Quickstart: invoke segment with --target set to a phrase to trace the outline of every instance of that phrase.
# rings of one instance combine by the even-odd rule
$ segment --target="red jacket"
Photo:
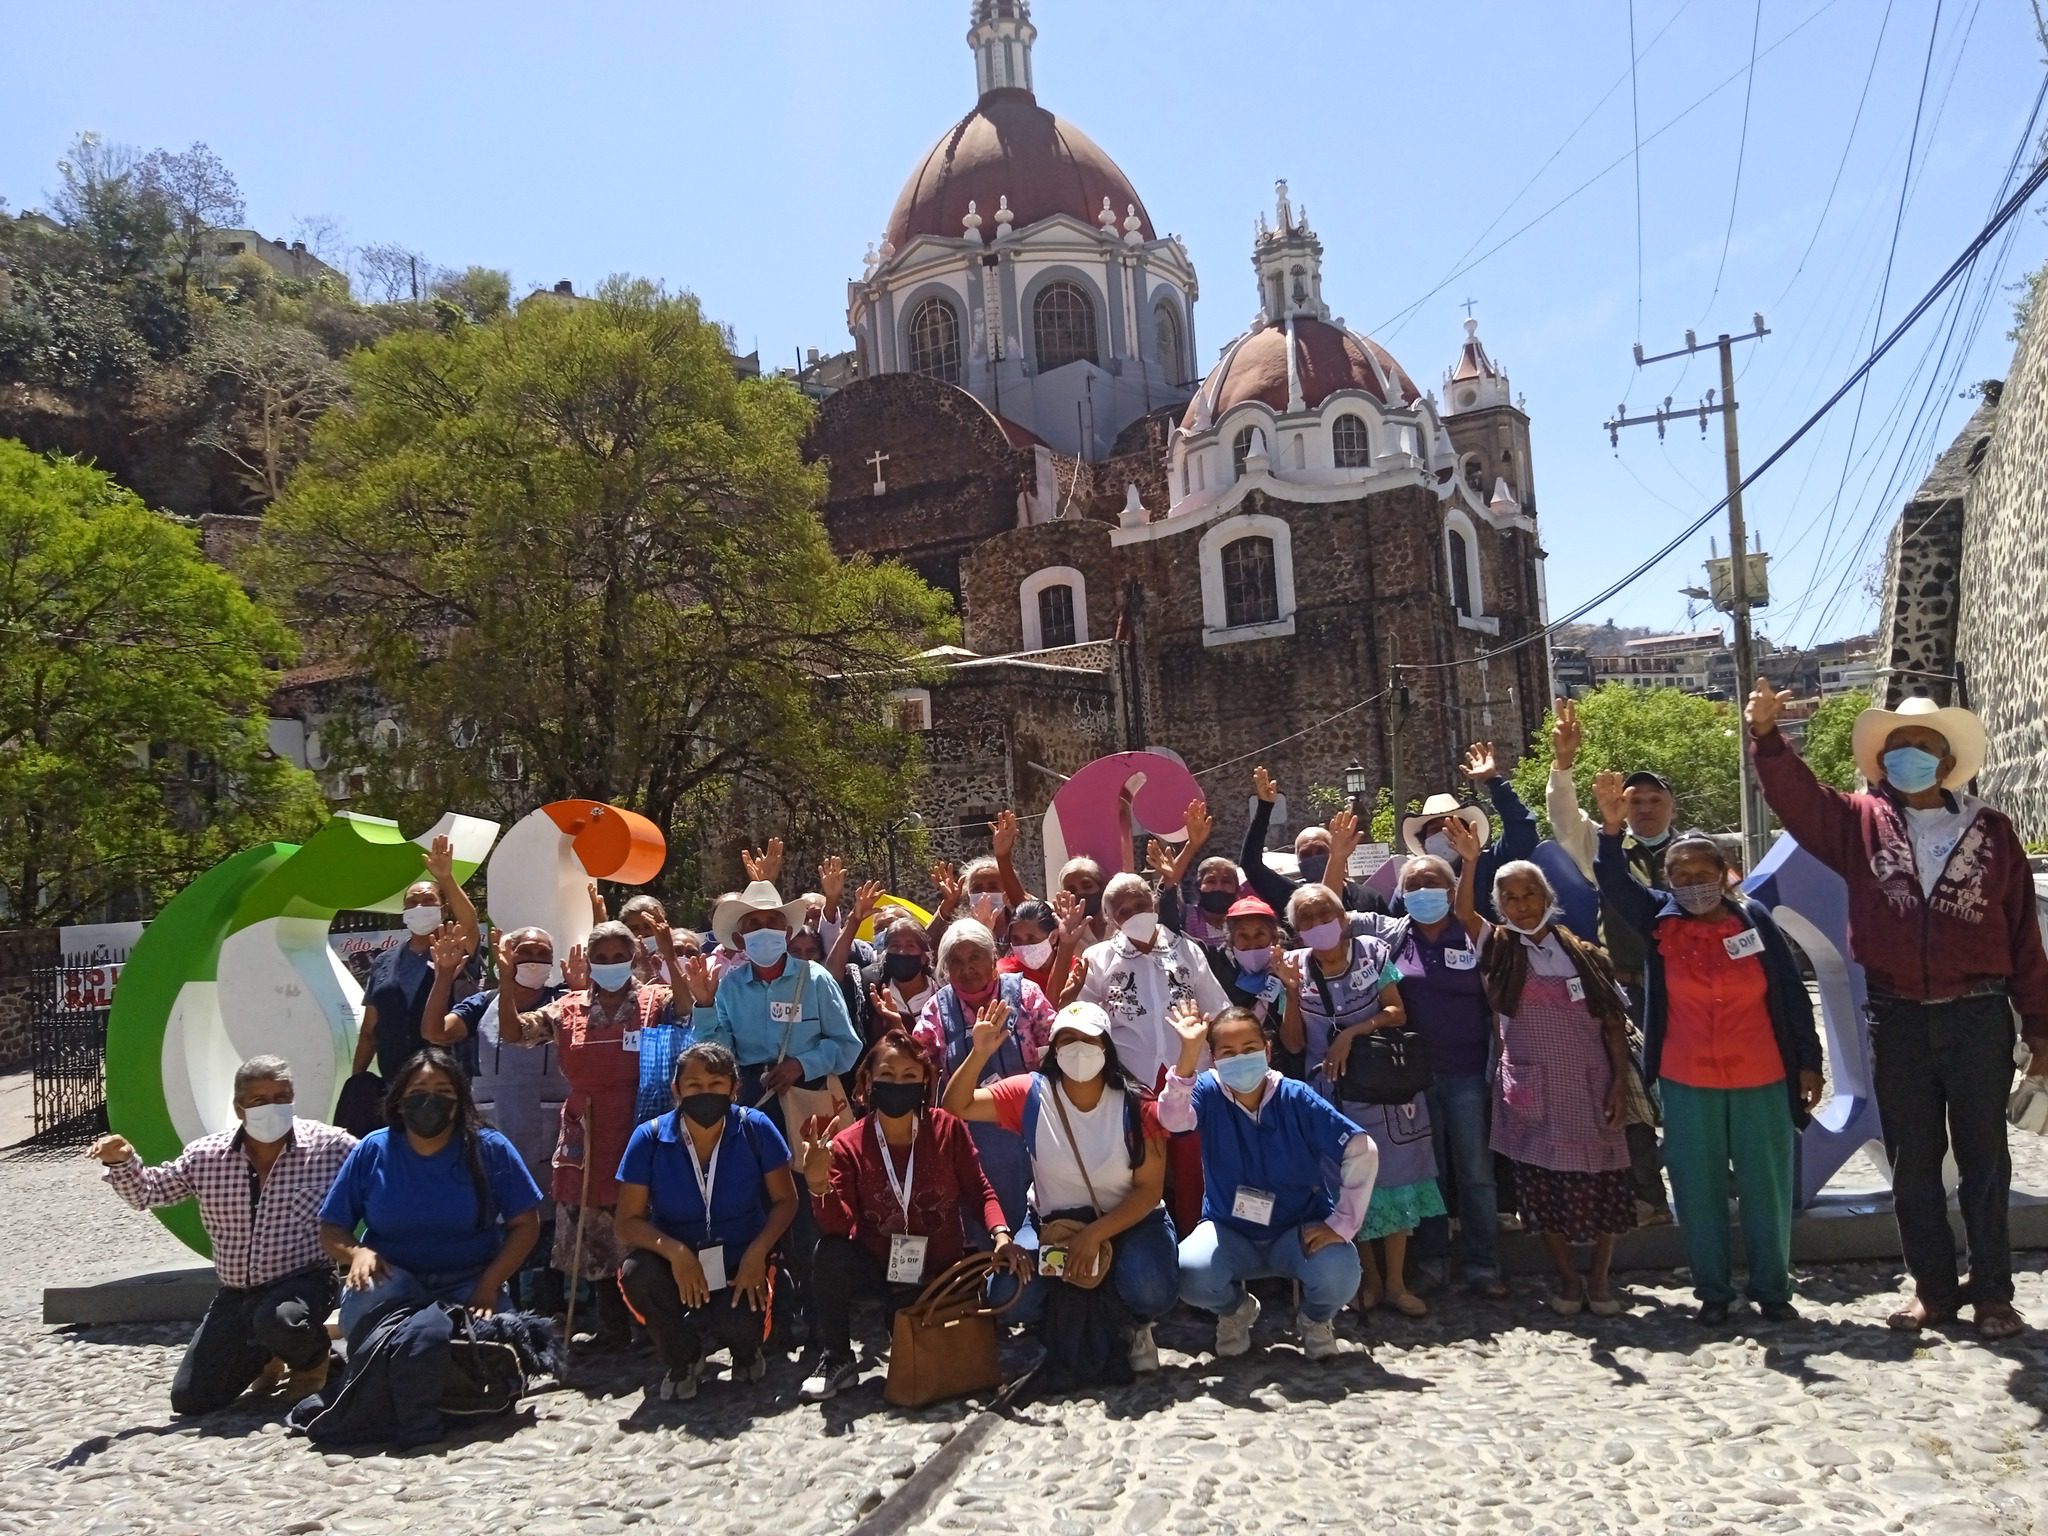
[[[2005,815],[1981,804],[1930,897],[1924,897],[1911,839],[1898,804],[1888,790],[1848,795],[1821,784],[1778,731],[1751,742],[1757,772],[1768,803],[1799,843],[1847,882],[1851,950],[1876,990],[1898,997],[1929,1001],[1955,998],[1992,981],[2004,981],[2028,1041],[2048,1044],[2048,951],[2044,951],[2033,884],[2023,845]]]
[[[962,1215],[977,1211],[990,1229],[1008,1226],[998,1198],[987,1180],[966,1123],[942,1109],[926,1109],[921,1116],[913,1145],[908,1223],[884,1171],[874,1116],[864,1116],[835,1136],[831,1149],[830,1188],[826,1194],[813,1197],[813,1210],[824,1233],[855,1238],[871,1255],[886,1262],[892,1235],[904,1233],[928,1238],[924,1279],[930,1281],[963,1256],[967,1245]]]

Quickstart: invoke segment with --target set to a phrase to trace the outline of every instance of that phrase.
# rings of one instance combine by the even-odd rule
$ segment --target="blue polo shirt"
[[[484,1218],[479,1224],[475,1183],[461,1137],[453,1137],[441,1151],[425,1158],[413,1150],[404,1132],[385,1127],[371,1132],[353,1149],[341,1167],[319,1213],[319,1220],[350,1231],[364,1225],[362,1241],[392,1265],[417,1275],[458,1275],[483,1269],[496,1256],[503,1240],[503,1222],[540,1205],[541,1193],[515,1146],[498,1131],[482,1127],[475,1133],[488,1196]]]
[[[679,1109],[639,1124],[628,1142],[616,1175],[619,1182],[646,1186],[649,1191],[648,1218],[661,1233],[693,1249],[724,1244],[736,1253],[754,1242],[765,1224],[769,1204],[764,1183],[766,1173],[790,1167],[790,1149],[776,1124],[760,1111],[735,1105],[729,1109],[717,1147],[708,1220]]]
[[[1339,1177],[1344,1147],[1361,1130],[1304,1082],[1282,1078],[1256,1119],[1235,1102],[1212,1071],[1204,1071],[1196,1079],[1191,1096],[1199,1133],[1204,1182],[1203,1218],[1259,1243],[1302,1225],[1325,1221],[1336,1205],[1330,1189]],[[1276,1197],[1271,1222],[1262,1226],[1230,1214],[1240,1187],[1256,1188]]]
[[[843,992],[822,965],[789,958],[776,978],[762,981],[751,964],[737,964],[721,978],[713,1006],[693,1009],[693,1041],[719,1043],[732,1050],[742,1068],[772,1064],[785,1053],[800,1063],[804,1081],[851,1072],[860,1054],[861,1042],[853,1027]]]

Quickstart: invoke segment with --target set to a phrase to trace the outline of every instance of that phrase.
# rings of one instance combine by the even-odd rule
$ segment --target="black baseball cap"
[[[1639,770],[1626,777],[1623,786],[1624,790],[1645,786],[1659,790],[1675,799],[1675,792],[1668,780],[1653,771]]]

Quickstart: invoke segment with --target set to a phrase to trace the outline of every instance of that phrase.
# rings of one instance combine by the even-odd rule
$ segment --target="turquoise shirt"
[[[761,980],[752,964],[737,965],[721,978],[713,1005],[695,1007],[692,1020],[693,1042],[715,1042],[731,1049],[741,1067],[770,1065],[785,1055],[800,1062],[805,1081],[851,1071],[861,1051],[840,987],[821,965],[786,958],[783,973],[770,981]],[[800,979],[803,996],[797,998]]]

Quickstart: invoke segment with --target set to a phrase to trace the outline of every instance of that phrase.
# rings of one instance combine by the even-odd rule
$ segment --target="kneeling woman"
[[[653,1337],[666,1372],[658,1390],[663,1401],[695,1398],[707,1355],[720,1347],[729,1350],[735,1380],[759,1381],[765,1372],[763,1348],[772,1319],[773,1251],[798,1209],[787,1144],[771,1118],[733,1103],[739,1072],[731,1052],[719,1044],[699,1043],[680,1053],[672,1081],[676,1110],[640,1125],[631,1136],[618,1169],[617,1234],[629,1249],[618,1282],[636,1317]]]
[[[856,1082],[856,1094],[869,1105],[869,1113],[847,1125],[815,1115],[803,1128],[799,1160],[821,1234],[815,1250],[811,1292],[820,1344],[819,1364],[800,1389],[804,1401],[825,1401],[858,1378],[851,1337],[851,1307],[859,1296],[881,1300],[889,1317],[968,1252],[970,1231],[988,1230],[997,1263],[1013,1271],[1022,1259],[967,1127],[952,1114],[933,1106],[938,1074],[917,1040],[898,1028],[873,1043]]]
[[[1371,1138],[1307,1085],[1270,1070],[1266,1038],[1257,1019],[1246,1009],[1226,1009],[1205,1026],[1197,1009],[1185,1004],[1170,1017],[1181,1048],[1158,1109],[1168,1131],[1200,1130],[1204,1180],[1203,1222],[1179,1245],[1180,1291],[1183,1301],[1217,1315],[1216,1354],[1221,1357],[1245,1354],[1261,1306],[1245,1282],[1266,1276],[1293,1279],[1302,1287],[1297,1329],[1306,1356],[1316,1360],[1338,1353],[1333,1318],[1358,1290],[1362,1266],[1353,1241],[1366,1215],[1379,1159]],[[1331,1200],[1326,1169],[1341,1169],[1341,1197]],[[1215,1065],[1195,1077],[1205,1043]]]
[[[340,1313],[344,1335],[385,1306],[450,1302],[488,1313],[510,1306],[507,1283],[533,1248],[539,1229],[540,1192],[514,1144],[481,1122],[465,1075],[452,1054],[431,1046],[413,1055],[393,1078],[385,1103],[387,1124],[366,1136],[345,1159],[319,1212],[321,1244],[346,1270]]]
[[[1000,998],[977,1017],[969,1055],[947,1083],[945,1108],[967,1120],[997,1123],[1022,1136],[1031,1163],[1032,1211],[1024,1246],[1035,1257],[1041,1245],[1039,1233],[1053,1221],[1082,1223],[1067,1240],[1063,1274],[1094,1277],[1106,1249],[1109,1259],[1107,1281],[1131,1317],[1130,1364],[1141,1372],[1159,1365],[1151,1325],[1172,1308],[1178,1292],[1175,1233],[1162,1200],[1166,1173],[1166,1137],[1152,1101],[1126,1073],[1114,1050],[1106,1014],[1094,1004],[1072,1002],[1056,1014],[1048,1048],[1034,1072],[978,1085],[983,1066],[1008,1039],[1008,1015]],[[1051,1280],[1033,1277],[1028,1266],[1009,1321],[1030,1326],[1044,1315]],[[1005,1303],[1014,1292],[1000,1280],[991,1299]]]

